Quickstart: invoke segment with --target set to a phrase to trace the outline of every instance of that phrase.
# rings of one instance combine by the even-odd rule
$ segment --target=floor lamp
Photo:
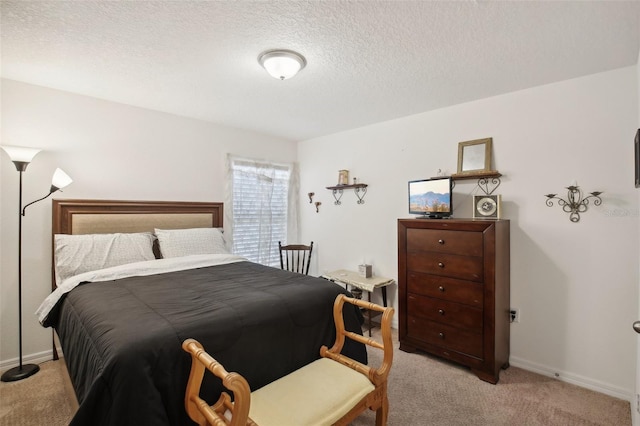
[[[19,204],[18,251],[18,300],[19,322],[19,366],[10,369],[1,375],[1,381],[8,382],[21,380],[31,376],[39,371],[39,366],[35,364],[23,364],[22,343],[22,218],[27,207],[50,196],[54,192],[65,187],[73,181],[65,172],[60,169],[56,169],[52,181],[50,191],[47,195],[22,207],[22,176],[28,165],[36,154],[41,150],[38,149],[13,146],[2,146],[2,148],[8,155],[16,167],[19,174]]]

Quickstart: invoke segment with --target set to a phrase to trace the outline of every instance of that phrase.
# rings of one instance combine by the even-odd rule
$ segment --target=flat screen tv
[[[451,177],[439,177],[428,179],[409,181],[408,185],[409,201],[409,213],[417,215],[422,218],[445,218],[452,215],[452,181]]]

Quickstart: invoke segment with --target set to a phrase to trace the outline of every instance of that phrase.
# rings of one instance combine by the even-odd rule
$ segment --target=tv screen
[[[448,177],[435,178],[411,181],[408,182],[409,198],[409,213],[419,215],[423,217],[438,218],[447,217],[452,214],[452,179]]]

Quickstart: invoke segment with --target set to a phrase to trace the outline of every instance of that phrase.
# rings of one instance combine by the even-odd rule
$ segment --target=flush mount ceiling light
[[[258,62],[262,65],[269,74],[275,78],[282,80],[288,79],[296,75],[299,71],[305,67],[306,63],[306,59],[298,53],[290,50],[284,50],[271,50],[261,53],[258,58]]]

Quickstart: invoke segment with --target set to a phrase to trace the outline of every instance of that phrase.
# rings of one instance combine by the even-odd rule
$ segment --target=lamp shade
[[[275,78],[282,80],[288,79],[296,75],[300,70],[306,66],[306,59],[301,55],[296,52],[288,50],[271,50],[262,53],[257,60],[265,69],[269,74]]]
[[[1,146],[4,151],[8,154],[10,158],[13,162],[17,162],[30,163],[37,153],[41,151],[40,149],[24,147],[14,146]]]
[[[58,190],[63,188],[67,186],[73,182],[73,181],[64,171],[59,168],[57,168],[54,173],[52,180],[52,187],[54,187]]]

